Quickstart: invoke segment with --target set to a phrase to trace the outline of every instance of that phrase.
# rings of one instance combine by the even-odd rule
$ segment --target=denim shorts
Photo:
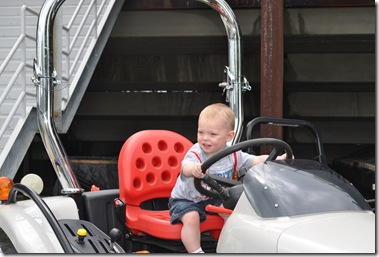
[[[192,201],[185,199],[175,199],[170,197],[169,200],[168,204],[170,211],[170,221],[172,224],[181,223],[181,222],[180,218],[185,214],[192,211],[196,211],[199,213],[200,217],[200,222],[201,222],[205,221],[206,217],[206,211],[205,209],[206,205],[210,204],[212,205],[219,206],[222,204],[222,200],[218,198],[213,198],[203,201],[196,203]]]

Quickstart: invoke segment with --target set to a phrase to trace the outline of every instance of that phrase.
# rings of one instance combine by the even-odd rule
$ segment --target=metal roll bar
[[[41,136],[49,157],[56,172],[59,180],[62,186],[62,193],[69,194],[79,193],[83,191],[80,186],[72,170],[66,153],[57,134],[53,116],[54,86],[61,83],[56,79],[57,75],[53,65],[53,40],[54,20],[59,9],[65,0],[46,0],[43,5],[40,11],[37,24],[36,41],[36,57],[33,62],[33,75],[32,80],[36,87],[37,111],[38,126]]]
[[[223,87],[226,92],[226,99],[235,114],[235,134],[231,142],[232,145],[239,142],[242,134],[242,127],[244,118],[242,92],[252,89],[245,77],[241,75],[241,65],[242,55],[240,26],[233,11],[226,1],[222,0],[195,0],[204,3],[219,13],[225,27],[228,39],[228,65],[224,71],[226,81],[221,83],[220,86]]]
[[[36,57],[33,62],[33,75],[32,80],[36,87],[37,111],[38,126],[44,144],[58,178],[62,186],[62,193],[67,194],[73,194],[83,192],[72,170],[66,153],[57,133],[53,117],[54,93],[54,86],[61,83],[57,79],[57,74],[53,64],[53,38],[54,20],[59,9],[65,0],[45,0],[39,14],[37,25],[36,48]],[[243,115],[242,92],[251,88],[247,80],[241,74],[241,36],[239,24],[230,6],[223,0],[195,0],[206,4],[219,13],[225,27],[228,38],[228,66],[226,66],[224,72],[226,81],[220,83],[226,93],[226,100],[236,115],[235,122],[235,135],[232,140],[232,144],[237,143],[240,139],[242,132]]]

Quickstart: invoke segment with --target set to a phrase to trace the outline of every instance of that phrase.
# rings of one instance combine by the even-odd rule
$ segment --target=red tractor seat
[[[125,224],[131,231],[134,235],[148,235],[159,238],[173,240],[180,240],[182,224],[171,224],[168,207],[164,210],[153,210],[141,208],[141,204],[154,199],[168,199],[179,175],[181,167],[181,162],[189,148],[194,144],[178,133],[166,130],[145,130],[136,133],[126,140],[120,152],[118,162],[118,167],[120,198],[126,203],[126,219]],[[201,232],[211,231],[211,235],[218,236],[224,223],[224,219],[216,214],[207,214],[206,221],[202,222],[200,228]]]

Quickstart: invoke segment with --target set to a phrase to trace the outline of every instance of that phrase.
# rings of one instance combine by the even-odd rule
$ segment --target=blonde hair
[[[199,120],[201,116],[202,117],[208,119],[220,119],[224,121],[227,128],[231,130],[231,131],[234,130],[235,122],[235,115],[232,109],[228,106],[222,103],[216,103],[214,104],[209,105],[202,110],[199,116]]]

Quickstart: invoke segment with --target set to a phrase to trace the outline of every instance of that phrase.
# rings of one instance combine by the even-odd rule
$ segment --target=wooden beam
[[[306,0],[308,1],[300,0],[284,0],[284,7],[287,8],[293,8],[293,7],[297,8],[301,7],[305,8],[314,7],[367,7],[371,6],[371,7],[375,6],[375,0],[342,0],[344,1],[338,0]]]
[[[260,116],[280,118],[283,117],[283,62],[284,58],[283,41],[283,20],[284,12],[283,1],[271,0],[262,0],[261,4],[261,81]],[[273,126],[261,125],[261,137],[272,137],[282,139],[283,135],[281,127]]]
[[[218,85],[220,81],[206,82],[138,82],[125,81],[113,82],[108,82],[100,81],[100,83],[96,77],[90,83],[86,91],[87,92],[119,92],[136,91],[134,92],[143,91],[152,91],[152,93],[160,91],[175,92],[189,92],[191,91],[199,93],[206,92],[221,93],[222,89]],[[284,93],[299,92],[375,92],[375,82],[349,81],[335,82],[337,81],[329,82],[294,81],[284,82],[283,83],[283,89]],[[255,94],[260,94],[259,81],[253,81],[252,91]]]
[[[122,11],[134,10],[138,10],[171,9],[205,9],[210,7],[200,2],[193,0],[127,0],[124,4]],[[286,8],[302,8],[325,7],[375,7],[375,0],[345,0],[344,1],[338,0],[306,0],[308,1],[300,0],[284,0],[282,5]],[[233,9],[246,8],[261,8],[261,0],[246,0],[242,1],[238,0],[227,0],[227,2]]]
[[[103,54],[130,55],[148,55],[155,54],[159,55],[172,54],[226,54],[228,50],[227,45],[227,37],[223,36],[182,36],[178,37],[174,36],[166,36],[164,37],[110,37],[104,50]],[[375,53],[375,34],[342,34],[338,35],[284,35],[284,53]],[[261,40],[260,36],[244,35],[242,39],[244,46],[244,54],[259,53],[260,49]]]

